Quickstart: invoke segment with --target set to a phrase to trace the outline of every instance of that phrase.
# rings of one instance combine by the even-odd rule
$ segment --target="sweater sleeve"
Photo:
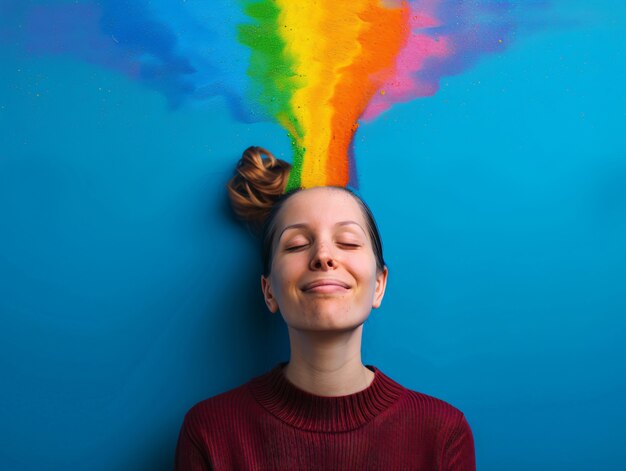
[[[184,420],[179,435],[175,455],[174,471],[211,471],[212,469],[205,454],[202,450],[190,424],[189,414],[187,414]]]
[[[472,431],[464,415],[462,413],[458,420],[450,432],[444,446],[442,465],[441,471],[476,471],[474,443]]]

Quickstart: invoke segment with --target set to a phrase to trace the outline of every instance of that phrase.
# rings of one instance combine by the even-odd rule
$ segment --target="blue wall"
[[[355,145],[361,190],[379,220],[390,270],[387,292],[381,309],[373,311],[364,331],[363,358],[405,386],[444,399],[464,411],[474,431],[479,470],[492,471],[626,469],[626,142],[622,136],[626,128],[626,8],[622,1],[587,1],[562,3],[563,25],[541,29],[513,44],[505,54],[484,58],[463,74],[445,79],[437,96],[396,106],[376,121],[359,127]],[[184,413],[193,403],[243,383],[289,356],[287,333],[281,319],[266,312],[260,289],[260,262],[255,240],[231,218],[224,188],[243,149],[259,144],[290,161],[290,146],[283,130],[270,123],[246,124],[235,120],[225,99],[217,96],[201,106],[171,109],[163,95],[108,69],[64,55],[30,55],[5,40],[0,47],[0,392],[0,467],[4,470],[171,470],[177,435]],[[4,8],[3,26],[10,24],[12,8]]]

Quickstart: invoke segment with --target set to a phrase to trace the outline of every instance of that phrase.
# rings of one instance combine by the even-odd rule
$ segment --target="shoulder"
[[[212,462],[213,456],[221,456],[219,450],[226,444],[232,441],[232,435],[227,432],[232,429],[233,418],[246,411],[246,384],[237,387],[196,403],[186,412],[180,429],[175,458],[175,469],[214,469]]]
[[[407,389],[404,398],[405,406],[419,412],[421,416],[435,423],[443,424],[450,423],[457,423],[463,419],[464,414],[461,410],[450,403],[444,400],[418,391]]]
[[[418,449],[425,460],[433,465],[425,468],[453,470],[475,471],[473,435],[463,411],[446,400],[425,393],[400,386],[402,390],[401,396],[394,404],[381,418],[380,424],[393,435],[393,444],[408,449]]]
[[[419,419],[426,432],[433,436],[441,449],[457,448],[461,447],[465,448],[464,454],[471,458],[473,454],[473,433],[464,413],[458,408],[446,401],[417,391],[407,390],[405,400],[409,408]]]
[[[440,469],[469,470],[476,471],[473,433],[464,413],[458,408],[443,400],[417,391],[407,390],[405,400],[409,406],[419,417],[423,427],[422,432],[426,435],[430,435],[441,464]]]
[[[245,383],[233,388],[200,401],[194,404],[187,413],[189,415],[196,415],[204,412],[220,410],[224,407],[228,407],[234,405],[238,405],[241,401],[245,399],[248,394],[248,383]]]
[[[436,445],[437,449],[446,450],[464,448],[464,455],[470,458],[473,454],[473,433],[464,413],[458,408],[444,400],[418,391],[407,389],[402,401],[403,413],[408,416],[412,417],[419,426],[421,433],[431,437]]]
[[[471,433],[469,426],[464,413],[458,407],[443,399],[418,391],[407,388],[402,386],[403,392],[402,396],[393,409],[395,410],[394,415],[398,414],[402,416],[405,423],[411,423],[423,433],[445,440],[445,437],[453,435],[462,431]]]
[[[189,408],[184,417],[183,426],[190,433],[196,435],[204,435],[212,430],[220,430],[229,423],[231,423],[239,418],[244,418],[248,414],[251,407],[255,407],[255,403],[249,392],[249,382],[241,385],[198,402]]]
[[[432,430],[440,430],[443,426],[457,424],[464,419],[464,414],[460,409],[443,399],[416,390],[410,389],[386,374],[377,367],[374,368],[378,376],[378,381],[387,396],[390,393],[400,396],[388,413],[396,417],[400,415],[405,423],[413,423],[420,427],[430,428]]]

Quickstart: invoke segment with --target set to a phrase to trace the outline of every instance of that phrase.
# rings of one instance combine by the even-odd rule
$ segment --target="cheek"
[[[364,270],[369,284],[373,290],[375,289],[377,280],[377,267],[375,258],[370,258],[366,261],[364,261]]]
[[[288,259],[276,259],[273,272],[273,281],[280,290],[284,290],[288,289],[293,285],[297,285],[302,275],[302,264],[306,263],[298,257],[293,256]]]

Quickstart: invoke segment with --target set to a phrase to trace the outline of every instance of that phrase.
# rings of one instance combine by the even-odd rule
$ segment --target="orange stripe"
[[[358,40],[362,47],[362,52],[354,62],[345,68],[330,103],[334,111],[331,127],[331,140],[328,151],[328,159],[326,165],[327,185],[348,186],[349,176],[348,148],[358,125],[357,121],[373,95],[385,81],[395,74],[395,59],[410,34],[409,21],[410,8],[404,1],[401,7],[392,9],[375,5],[373,1],[361,15],[362,20],[369,25],[359,36]]]

